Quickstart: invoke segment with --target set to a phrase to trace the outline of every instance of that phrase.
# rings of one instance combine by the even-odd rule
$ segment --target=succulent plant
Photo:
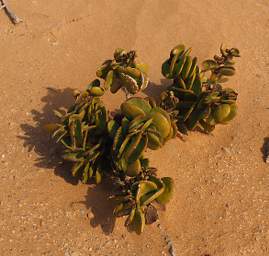
[[[147,148],[155,150],[164,145],[166,141],[175,136],[177,129],[176,125],[165,110],[157,106],[154,100],[150,98],[145,99],[136,97],[129,98],[121,104],[120,109],[114,116],[110,116],[100,98],[105,91],[100,84],[100,81],[96,79],[88,86],[86,91],[74,93],[75,102],[68,111],[63,109],[54,112],[60,118],[60,122],[56,124],[48,124],[47,127],[52,133],[52,137],[56,138],[56,141],[62,143],[64,147],[62,159],[73,162],[72,171],[72,175],[80,175],[84,184],[93,176],[97,184],[101,182],[102,175],[105,175],[110,178],[117,189],[117,193],[114,198],[118,202],[113,214],[120,216],[128,215],[126,222],[127,226],[138,233],[142,232],[146,223],[149,224],[157,220],[158,216],[157,211],[153,204],[156,203],[166,204],[170,199],[173,193],[173,182],[171,178],[165,177],[161,179],[156,177],[156,169],[149,167],[149,161],[144,155]]]
[[[223,49],[221,45],[220,50],[221,56],[215,55],[213,59],[211,59],[205,60],[202,64],[202,68],[203,66],[202,74],[210,70],[211,74],[210,78],[205,80],[205,83],[209,83],[209,87],[212,83],[213,87],[216,83],[223,83],[228,81],[227,75],[228,76],[232,76],[235,74],[235,70],[234,66],[235,62],[233,60],[234,57],[240,57],[240,53],[238,49],[236,48],[227,49]]]
[[[171,50],[170,58],[163,63],[162,68],[162,72],[165,77],[169,79],[173,79],[173,83],[161,96],[161,106],[166,110],[172,113],[172,115],[177,121],[178,129],[183,133],[187,133],[188,130],[192,130],[199,126],[204,132],[210,132],[214,129],[216,124],[226,124],[235,117],[237,109],[236,103],[237,97],[236,91],[230,88],[225,88],[220,84],[228,81],[227,77],[232,76],[235,72],[233,57],[239,57],[239,50],[235,48],[229,49],[224,49],[220,48],[221,56],[215,55],[213,60],[210,59],[203,62],[203,68],[201,72],[198,66],[196,57],[192,58],[190,55],[191,48],[186,50],[184,45],[179,45]],[[206,76],[207,72],[210,72],[210,77]]]
[[[65,148],[63,152],[63,159],[68,161],[73,162],[72,171],[73,176],[80,175],[85,184],[91,177],[95,178],[96,183],[100,183],[102,174],[104,171],[110,164],[108,157],[107,158],[111,142],[108,135],[107,130],[108,113],[100,98],[92,96],[92,85],[88,90],[82,93],[78,92],[74,95],[76,99],[74,104],[68,111],[64,109],[60,109],[60,111],[55,111],[55,114],[60,118],[60,123],[47,125],[47,127],[52,133],[52,137],[56,138],[56,142],[61,142]]]
[[[160,179],[155,176],[154,173],[151,173],[151,169],[143,169],[142,173],[138,176],[131,178],[126,181],[121,189],[121,193],[114,197],[118,203],[114,210],[114,214],[119,217],[120,216],[129,216],[126,220],[125,225],[139,234],[144,231],[145,224],[150,224],[154,222],[158,219],[157,211],[153,204],[157,202],[164,205],[168,203],[173,195],[174,188],[174,184],[173,180],[169,177],[164,177]]]
[[[110,135],[113,140],[113,145],[112,150],[115,164],[118,169],[126,172],[128,176],[133,176],[138,175],[141,170],[141,166],[144,160],[143,155],[146,149],[149,148],[155,150],[161,147],[168,139],[172,138],[176,135],[177,129],[175,125],[166,111],[156,106],[155,102],[151,99],[144,99],[136,97],[132,97],[125,101],[121,106],[121,111],[115,119],[109,121],[108,126],[108,130]]]
[[[147,65],[143,63],[137,63],[135,59],[137,56],[135,51],[128,52],[123,49],[119,48],[114,51],[114,59],[110,59],[105,61],[100,68],[96,72],[97,77],[101,78],[105,80],[105,89],[110,89],[111,93],[115,93],[121,88],[126,92],[127,96],[130,94],[135,94],[141,90],[145,89],[147,87],[149,80],[147,74]]]
[[[156,208],[152,204],[154,201],[162,204],[168,203],[173,193],[173,183],[172,179],[167,177],[160,179],[156,177],[156,169],[149,167],[149,160],[143,156],[147,148],[155,150],[163,146],[166,141],[175,136],[177,129],[175,125],[166,111],[158,107],[153,99],[149,98],[144,99],[136,97],[131,97],[121,104],[120,111],[109,121],[107,126],[109,135],[113,141],[111,152],[113,165],[113,175],[111,175],[115,183],[118,187],[118,193],[115,197],[117,204],[114,210],[114,214],[118,217],[128,215],[126,222],[127,226],[138,233],[142,232],[146,223],[149,224],[155,222],[158,216]]]
[[[105,176],[111,179],[116,190],[113,198],[117,203],[114,211],[115,217],[128,216],[126,220],[126,226],[140,234],[144,229],[145,224],[150,224],[157,220],[158,214],[154,204],[158,203],[164,205],[168,203],[173,195],[174,185],[173,179],[169,177],[157,178],[156,169],[149,166],[149,159],[145,158],[146,149],[156,150],[163,146],[168,140],[175,137],[178,129],[185,133],[200,126],[204,131],[209,132],[213,130],[216,124],[226,124],[235,117],[237,108],[236,104],[237,94],[232,88],[225,88],[220,84],[227,81],[227,77],[232,76],[235,72],[233,58],[240,56],[238,48],[220,49],[221,56],[214,55],[214,59],[204,61],[202,71],[197,64],[197,57],[193,58],[189,55],[191,51],[181,44],[171,50],[170,57],[162,64],[162,72],[165,77],[174,81],[162,95],[159,107],[152,98],[130,97],[121,104],[119,111],[112,115],[106,109],[101,99],[108,88],[114,94],[121,88],[128,94],[134,94],[146,87],[148,83],[147,68],[145,64],[136,63],[136,51],[127,52],[122,49],[116,49],[113,60],[106,60],[96,73],[97,77],[105,80],[103,85],[98,78],[92,81],[84,92],[75,92],[75,103],[68,109],[60,109],[54,112],[60,119],[59,123],[46,125],[46,127],[55,139],[63,145],[63,159],[72,162],[72,175],[78,175],[85,184],[90,178],[94,177],[97,184],[101,182],[102,177]],[[210,71],[210,77],[206,76]]]

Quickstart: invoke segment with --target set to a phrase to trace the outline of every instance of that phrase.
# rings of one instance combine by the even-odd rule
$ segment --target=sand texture
[[[169,255],[164,237],[167,233],[173,242],[177,256],[269,256],[269,166],[263,159],[263,146],[269,135],[269,0],[135,0],[128,1],[120,0],[51,0],[9,0],[10,6],[24,21],[14,27],[2,9],[0,13],[0,76],[1,80],[0,119],[0,255],[7,256],[107,256],[141,256]],[[242,56],[236,63],[237,73],[230,81],[230,86],[238,91],[239,114],[231,124],[217,127],[211,136],[192,131],[185,141],[177,139],[168,142],[161,150],[147,153],[153,165],[158,167],[160,176],[168,175],[174,178],[176,183],[176,194],[165,210],[160,213],[161,231],[156,224],[147,227],[141,236],[126,231],[123,219],[114,220],[111,214],[112,205],[106,200],[107,190],[105,185],[99,187],[79,184],[67,174],[68,166],[59,164],[59,152],[41,126],[54,120],[52,110],[61,106],[69,106],[72,101],[72,89],[83,89],[94,77],[97,66],[104,60],[110,57],[116,47],[136,49],[141,60],[149,64],[151,84],[144,94],[156,97],[165,87],[168,82],[161,76],[160,67],[172,47],[181,42],[193,49],[192,54],[201,61],[216,54],[221,43],[228,47],[239,47]],[[105,101],[111,109],[117,108],[125,95],[121,93],[116,95],[105,95]]]

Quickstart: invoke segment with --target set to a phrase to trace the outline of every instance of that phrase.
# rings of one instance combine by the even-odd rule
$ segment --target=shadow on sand
[[[149,97],[153,97],[157,102],[159,98],[161,93],[166,90],[166,89],[171,83],[172,82],[167,79],[161,79],[160,82],[160,84],[152,83],[154,82],[149,82],[148,86],[147,87],[143,92],[145,94]]]
[[[113,211],[116,205],[115,201],[109,198],[112,194],[112,184],[108,180],[104,180],[102,183],[97,186],[93,185],[89,188],[86,196],[85,197],[85,201],[80,202],[85,204],[86,208],[90,210],[93,216],[90,219],[90,223],[92,227],[100,227],[104,233],[104,234],[108,235],[112,233],[114,229],[116,219],[114,215],[113,216]]]
[[[31,112],[33,119],[34,125],[26,123],[21,125],[21,128],[24,134],[18,137],[24,141],[24,146],[30,151],[34,151],[38,156],[36,160],[35,166],[46,169],[54,170],[55,175],[62,177],[67,182],[73,185],[78,185],[79,180],[71,175],[70,171],[71,165],[67,162],[63,162],[61,158],[61,153],[62,147],[50,138],[50,134],[44,129],[44,125],[58,121],[53,112],[53,110],[63,107],[68,108],[74,101],[73,94],[73,90],[69,88],[63,90],[51,88],[48,88],[47,95],[40,100],[45,104],[41,111],[33,110]],[[77,203],[82,203],[92,212],[93,216],[90,221],[91,227],[96,227],[100,226],[105,234],[110,234],[113,230],[115,223],[115,219],[113,215],[113,211],[115,204],[109,197],[112,190],[111,185],[108,181],[104,180],[101,185],[95,186],[94,184],[90,184],[85,200]]]
[[[265,162],[269,161],[268,157],[269,159],[269,137],[265,137],[264,140],[263,147],[262,145],[261,150],[263,157],[264,162]]]
[[[68,107],[72,104],[73,100],[73,95],[72,97],[73,90],[69,88],[63,90],[48,88],[47,93],[41,100],[45,104],[41,111],[34,110],[30,111],[33,117],[34,124],[22,124],[21,127],[25,135],[19,137],[24,141],[24,146],[30,151],[35,151],[38,156],[36,160],[35,166],[46,169],[54,169],[55,175],[62,177],[66,181],[74,185],[78,183],[77,179],[72,177],[68,171],[70,167],[70,163],[63,163],[60,156],[61,149],[61,145],[56,145],[54,141],[50,138],[50,134],[44,129],[44,125],[50,123],[56,122],[57,120],[54,115],[53,110],[57,109],[61,107]]]

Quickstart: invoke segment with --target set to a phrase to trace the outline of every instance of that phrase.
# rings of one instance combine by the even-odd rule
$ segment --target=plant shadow
[[[110,235],[113,231],[115,226],[116,218],[113,213],[113,211],[117,203],[109,197],[112,195],[113,188],[111,183],[105,178],[99,186],[93,185],[89,187],[87,194],[85,197],[85,201],[80,202],[85,204],[86,208],[91,211],[92,215],[93,215],[90,219],[90,225],[95,228],[100,226],[105,235]]]
[[[62,161],[61,156],[62,147],[60,144],[56,144],[49,134],[44,128],[45,124],[52,123],[59,121],[55,116],[53,110],[57,110],[61,107],[69,108],[74,101],[73,94],[73,89],[69,88],[63,89],[55,89],[50,86],[47,90],[47,94],[41,100],[44,105],[41,111],[31,110],[32,120],[33,118],[33,124],[27,123],[21,124],[21,128],[24,134],[18,137],[23,140],[23,145],[29,152],[33,151],[37,154],[37,158],[35,161],[35,166],[39,168],[49,169],[49,170],[53,169],[56,176],[59,176],[72,185],[77,185],[80,179],[73,177],[70,171],[71,165],[70,163]],[[113,232],[115,222],[115,218],[113,215],[113,210],[115,205],[115,201],[108,199],[112,191],[112,185],[108,180],[104,179],[102,183],[97,186],[92,183],[89,183],[89,188],[84,201],[77,203],[82,203],[86,205],[87,209],[90,209],[93,215],[92,219],[90,221],[91,227],[96,227],[100,226],[105,234],[109,234]]]
[[[149,97],[151,97],[158,101],[162,92],[166,90],[167,87],[171,84],[170,80],[166,79],[161,79],[160,82],[160,84],[152,83],[154,82],[149,82],[148,86],[147,87],[143,92],[145,94]]]
[[[265,137],[264,139],[263,146],[261,148],[261,154],[262,152],[264,162],[265,162],[269,161],[269,137]]]
[[[47,95],[40,100],[45,104],[41,111],[31,110],[31,114],[33,118],[34,124],[24,123],[26,124],[21,124],[21,128],[24,134],[18,137],[24,141],[23,145],[27,148],[29,152],[34,151],[38,156],[36,160],[35,166],[41,168],[50,169],[54,169],[55,175],[62,177],[66,181],[74,185],[78,183],[78,179],[73,177],[68,170],[70,169],[70,164],[62,161],[60,154],[61,150],[61,146],[51,139],[49,133],[43,128],[46,124],[58,121],[53,112],[53,110],[63,107],[68,108],[73,101],[73,90],[69,88],[63,89],[64,90],[51,88],[50,86],[47,90]]]

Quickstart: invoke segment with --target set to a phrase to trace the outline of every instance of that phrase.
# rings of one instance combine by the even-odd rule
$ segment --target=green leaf
[[[102,178],[101,174],[97,169],[95,175],[95,180],[96,184],[99,184],[101,182]]]
[[[206,71],[215,69],[219,66],[217,62],[213,60],[209,59],[204,61],[203,61],[202,65],[203,69],[203,71]]]
[[[53,111],[56,117],[57,115],[58,118],[62,118],[63,116],[64,115],[60,112],[56,110],[53,110]]]
[[[96,126],[99,130],[101,134],[106,128],[107,122],[107,113],[105,108],[100,108],[96,113]]]
[[[94,171],[91,165],[89,168],[89,174],[88,175],[90,179],[93,175]]]
[[[147,158],[144,158],[140,159],[140,160],[142,168],[147,169],[149,168],[149,159]]]
[[[132,208],[132,209],[125,223],[126,226],[129,226],[133,221],[135,215],[136,209],[137,208]]]
[[[114,138],[119,127],[119,124],[114,120],[110,120],[107,125],[108,132],[111,138]]]
[[[166,60],[162,65],[162,72],[163,76],[167,78],[171,78],[170,73],[170,67],[169,60]]]
[[[78,157],[78,153],[66,153],[62,155],[62,158],[65,160],[73,162],[79,162],[83,161],[83,158]]]
[[[65,131],[57,138],[56,143],[60,142],[64,137],[65,136],[69,133],[66,131]]]
[[[147,64],[143,63],[136,63],[135,65],[137,69],[138,69],[145,74],[149,73],[148,72],[148,68],[149,69]]]
[[[128,132],[129,134],[134,132],[135,134],[137,130],[138,131],[140,132],[141,127],[145,124],[144,123],[147,119],[147,117],[143,115],[141,115],[136,117],[131,121],[130,122],[128,126]]]
[[[146,114],[150,112],[152,108],[149,102],[145,99],[137,97],[133,97],[128,99],[125,101],[129,104],[131,104],[139,108]]]
[[[112,148],[113,152],[118,152],[119,149],[122,143],[123,143],[124,137],[122,133],[122,127],[119,127],[116,132],[114,138],[113,146]]]
[[[57,136],[59,136],[59,134],[63,133],[65,131],[65,127],[63,126],[61,126],[61,127],[53,132],[52,137],[53,138]]]
[[[120,158],[124,150],[126,149],[127,145],[129,142],[131,138],[131,136],[129,135],[127,135],[124,140],[122,144],[120,146],[117,156],[118,160]]]
[[[202,90],[202,84],[200,79],[199,74],[197,74],[193,84],[192,87],[193,92],[198,96],[201,94]]]
[[[178,86],[178,87],[183,89],[187,89],[187,87],[184,81],[181,77],[178,77],[175,82],[174,85],[174,86]]]
[[[130,164],[132,163],[141,157],[145,150],[147,146],[148,140],[147,136],[142,136],[142,137],[139,141],[135,146],[133,145],[132,151],[128,152],[128,157],[126,153],[125,158],[128,162]]]
[[[129,176],[133,177],[137,175],[141,172],[141,164],[139,159],[137,160],[132,163],[127,165],[126,175],[127,174]]]
[[[151,191],[143,196],[140,201],[141,205],[147,205],[155,200],[163,193],[164,189],[164,185],[162,181],[162,180],[159,179],[153,176],[150,176],[149,180],[154,183],[157,187],[157,189],[152,191]]]
[[[205,118],[208,113],[209,109],[208,107],[204,107],[202,108],[197,108],[191,113],[189,117],[186,121],[187,126],[189,130],[193,130],[196,126],[197,124],[200,120]]]
[[[161,137],[165,140],[168,136],[170,132],[171,124],[170,118],[168,114],[163,110],[159,108],[155,108],[151,111],[150,116],[152,119],[153,120],[152,123],[157,129],[160,133]]]
[[[179,77],[184,67],[185,63],[187,59],[187,57],[185,53],[183,53],[180,57],[175,65],[175,67],[173,71],[172,77],[171,78]]]
[[[215,108],[213,112],[213,116],[217,124],[218,123],[222,123],[229,115],[231,109],[229,104],[221,104],[219,105]]]
[[[100,80],[98,79],[96,79],[92,81],[87,87],[87,89],[91,89],[93,87],[99,87],[100,85]]]
[[[73,164],[72,169],[72,175],[75,176],[76,176],[81,167],[83,166],[84,162],[77,162]]]
[[[197,66],[197,61],[198,61],[197,57],[194,57],[192,60],[192,65],[189,71],[189,72],[188,76],[191,77],[193,77],[196,73],[198,67]]]
[[[240,52],[237,48],[233,48],[229,50],[231,51],[231,52],[234,57],[240,57]]]
[[[83,143],[83,148],[85,151],[87,144],[89,130],[87,129],[84,134]]]
[[[134,215],[133,220],[131,224],[131,228],[138,234],[141,234],[143,232],[145,225],[145,216],[141,209],[137,207]]]
[[[167,177],[160,178],[161,179],[164,185],[164,190],[158,198],[156,199],[159,203],[164,204],[168,203],[171,199],[173,195],[174,191],[174,183],[172,179],[173,178]]]
[[[105,89],[109,89],[112,85],[114,76],[114,72],[115,71],[111,70],[107,73],[105,84]]]
[[[93,87],[89,90],[89,92],[91,96],[98,97],[103,96],[105,92],[103,88],[95,86]]]
[[[139,203],[140,203],[140,199],[144,196],[150,192],[155,191],[156,191],[158,187],[154,182],[146,180],[142,181],[139,182],[137,193],[136,196],[136,202]]]
[[[119,79],[115,77],[113,80],[113,82],[110,87],[111,94],[112,92],[113,94],[117,92],[122,86],[122,85]]]
[[[236,104],[231,104],[230,107],[230,112],[228,116],[221,122],[226,123],[232,120],[236,116],[237,112],[237,108]]]
[[[136,116],[145,115],[145,114],[143,110],[144,109],[139,108],[139,106],[137,106],[133,104],[132,104],[127,101],[127,102],[122,103],[121,106],[121,110],[124,115],[130,120],[134,119]]]
[[[171,50],[170,55],[171,56],[178,55],[182,54],[185,50],[185,46],[182,44],[180,44],[176,46]]]
[[[191,68],[192,66],[192,58],[190,56],[186,56],[186,60],[183,68],[181,73],[181,77],[184,79],[187,79],[188,76]]]
[[[148,147],[153,150],[159,149],[162,145],[162,143],[160,139],[160,136],[157,135],[151,132],[149,132],[147,133],[148,141]]]
[[[79,120],[75,120],[75,134],[76,140],[78,143],[78,145],[82,145],[83,141],[83,139],[81,127],[81,121]]]
[[[141,132],[142,130],[143,132],[146,131],[153,121],[153,119],[151,118],[145,122],[141,128]]]
[[[87,183],[87,182],[89,178],[89,168],[90,164],[88,161],[87,164],[86,164],[84,169],[83,172],[83,177],[82,181],[83,183]]]
[[[109,60],[104,63],[103,64],[96,72],[96,76],[100,78],[105,79],[107,75],[107,74],[111,68],[111,60]]]
[[[68,141],[65,137],[65,139],[62,139],[61,142],[64,146],[65,147],[68,149],[73,150],[73,148],[70,144],[69,146],[68,143],[69,139]]]
[[[233,67],[221,67],[217,69],[216,72],[222,75],[227,76],[233,76],[235,73],[235,68]]]

